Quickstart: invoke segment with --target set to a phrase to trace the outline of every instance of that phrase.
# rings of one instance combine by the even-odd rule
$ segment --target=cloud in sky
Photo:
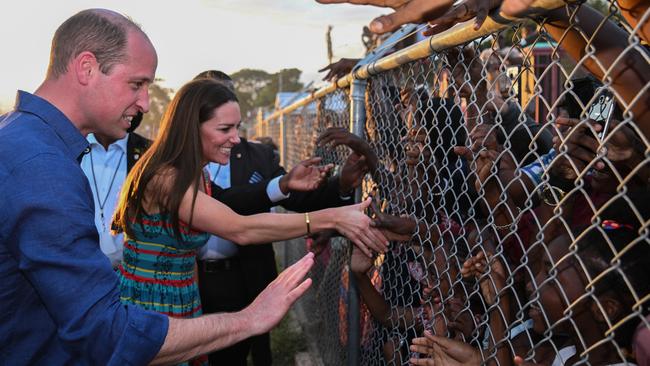
[[[230,73],[244,68],[257,68],[274,72],[285,67],[296,67],[315,78],[315,71],[326,64],[325,32],[328,24],[335,26],[332,34],[335,58],[360,56],[363,50],[360,34],[363,26],[383,11],[375,8],[344,5],[321,5],[312,0],[187,0],[182,2],[167,0],[68,0],[61,2],[23,0],[13,2],[0,23],[0,32],[4,51],[0,71],[0,105],[12,103],[16,89],[35,90],[46,72],[51,38],[58,25],[75,12],[90,7],[106,7],[129,15],[138,22],[149,35],[158,51],[159,61],[157,76],[166,80],[166,85],[176,89],[200,71],[218,68]]]

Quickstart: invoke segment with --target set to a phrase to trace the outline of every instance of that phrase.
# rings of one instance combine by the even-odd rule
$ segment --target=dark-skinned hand
[[[324,4],[335,4],[344,3],[360,5],[370,5],[394,9],[393,13],[376,18],[370,23],[369,28],[374,33],[381,34],[394,31],[403,25],[409,23],[423,23],[438,18],[448,10],[453,3],[453,0],[317,0],[317,2]]]
[[[328,146],[332,149],[340,145],[345,145],[364,158],[370,173],[374,174],[376,171],[378,163],[378,157],[366,141],[355,135],[345,128],[339,127],[330,127],[317,138],[316,144],[320,147]]]
[[[377,207],[374,201],[370,205],[371,212],[375,215],[370,227],[379,228],[389,241],[407,241],[411,239],[416,229],[417,225],[416,220],[410,217],[400,217],[384,213],[381,212]]]
[[[499,6],[501,1],[499,0],[466,0],[461,3],[454,5],[444,14],[438,18],[429,21],[430,28],[423,32],[424,36],[429,36],[437,34],[450,28],[456,24],[475,18],[474,25],[474,30],[478,30],[483,24],[490,10]]]
[[[342,58],[338,61],[333,63],[317,71],[320,72],[328,72],[322,80],[329,81],[334,81],[349,74],[360,59],[354,59]]]

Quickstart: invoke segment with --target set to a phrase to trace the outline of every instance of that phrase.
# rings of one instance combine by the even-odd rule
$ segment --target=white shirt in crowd
[[[81,163],[81,167],[88,179],[94,197],[95,215],[95,225],[99,233],[101,250],[110,259],[113,266],[118,265],[122,259],[123,245],[123,234],[113,236],[110,232],[112,219],[119,196],[120,191],[127,174],[127,143],[129,135],[113,143],[106,150],[98,141],[92,133],[87,136],[90,147],[90,153],[84,155]]]

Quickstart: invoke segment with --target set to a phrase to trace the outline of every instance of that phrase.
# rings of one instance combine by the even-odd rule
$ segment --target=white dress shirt
[[[95,217],[95,224],[100,236],[100,247],[103,253],[110,259],[114,267],[122,260],[123,244],[123,234],[113,236],[110,232],[112,219],[119,196],[120,191],[127,174],[127,143],[129,135],[113,143],[105,150],[92,133],[87,136],[90,147],[90,153],[84,155],[80,166],[88,179],[94,197]]]
[[[236,244],[228,240],[212,235],[207,242],[199,251],[199,259],[203,260],[228,258],[237,255],[238,248]],[[230,164],[222,165],[214,163],[209,163],[206,168],[210,175],[212,182],[223,189],[227,189],[231,187],[230,168]],[[269,182],[266,189],[267,194],[271,202],[277,202],[290,196],[283,194],[279,187],[279,181],[282,176],[278,176]],[[253,177],[261,177],[258,172],[254,172]],[[248,183],[257,183],[253,181]]]

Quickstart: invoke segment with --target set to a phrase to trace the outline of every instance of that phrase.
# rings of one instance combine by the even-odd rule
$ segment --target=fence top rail
[[[363,65],[349,74],[319,89],[308,96],[296,101],[290,105],[273,113],[264,120],[267,121],[278,118],[283,114],[290,113],[340,88],[347,88],[354,79],[367,79],[374,75],[393,69],[410,62],[427,57],[436,52],[463,44],[496,32],[524,20],[526,18],[514,18],[503,15],[499,9],[494,9],[486,19],[480,29],[474,30],[474,19],[460,23],[445,31],[427,38],[417,43],[370,63]],[[536,9],[535,12],[541,12],[557,8],[566,5],[565,0],[535,0],[531,5],[531,9]]]

